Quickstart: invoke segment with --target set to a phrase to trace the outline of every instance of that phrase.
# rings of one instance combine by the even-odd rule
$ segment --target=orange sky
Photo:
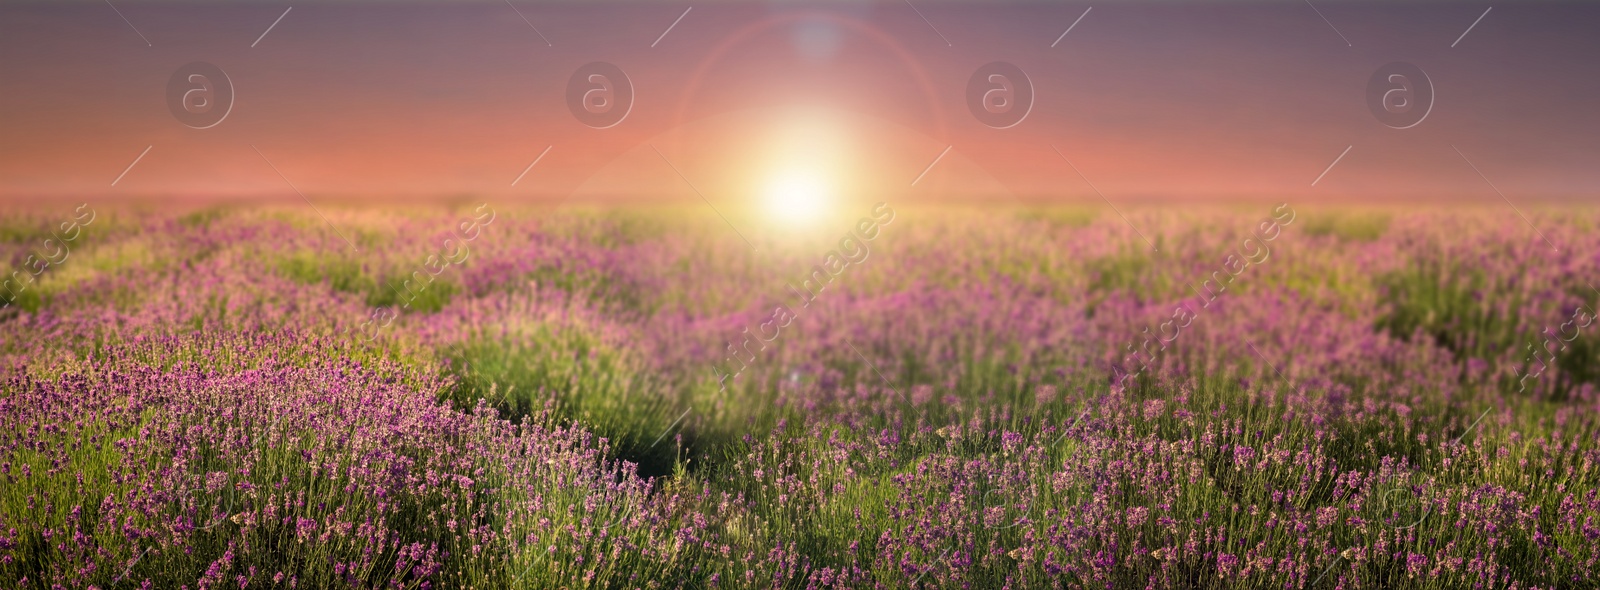
[[[115,12],[103,2],[8,4],[0,8],[0,197],[293,196],[285,179],[313,197],[482,194],[532,198],[695,197],[652,145],[713,199],[736,199],[800,151],[826,152],[841,163],[835,180],[857,190],[971,196],[1097,198],[1052,148],[1053,144],[1111,199],[1303,196],[1332,199],[1405,197],[1498,198],[1462,157],[1462,153],[1511,198],[1593,197],[1600,178],[1600,10],[1573,4],[1507,4],[1482,17],[1484,3],[1317,4],[1327,22],[1304,3],[959,4],[887,2],[694,4],[656,3],[548,4],[485,2],[410,4],[260,2],[224,5],[121,2]],[[1436,98],[1427,118],[1409,130],[1386,127],[1368,110],[1368,79],[1377,67],[1394,60],[1418,64],[1431,79]],[[570,113],[564,95],[573,70],[594,60],[616,64],[631,79],[636,96],[626,119],[605,130],[586,126]],[[967,81],[978,67],[993,61],[1013,62],[1031,79],[1036,97],[1027,117],[1013,128],[991,129],[968,112]],[[167,81],[179,66],[198,60],[225,70],[236,92],[231,112],[213,128],[195,129],[180,123],[167,107]],[[514,186],[510,185],[547,146],[551,150]],[[947,145],[951,152],[911,187]]]

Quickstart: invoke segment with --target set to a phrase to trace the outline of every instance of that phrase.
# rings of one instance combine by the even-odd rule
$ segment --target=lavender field
[[[1531,208],[1526,222],[1503,208],[1328,208],[1299,203],[1126,209],[1127,219],[1104,207],[863,206],[805,232],[736,234],[705,206],[541,209],[477,203],[450,207],[323,207],[328,219],[297,204],[199,209],[41,205],[1,216],[0,405],[0,588],[1279,588],[1600,588],[1600,290],[1600,212],[1582,208]]]

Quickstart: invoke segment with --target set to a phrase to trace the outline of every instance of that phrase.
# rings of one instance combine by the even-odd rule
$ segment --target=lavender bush
[[[424,291],[397,291],[472,209],[327,210],[358,251],[301,208],[101,210],[62,263],[0,314],[0,586],[35,588],[1600,588],[1600,326],[1591,326],[1600,292],[1600,218],[1588,210],[1531,211],[1531,222],[1562,249],[1554,253],[1519,220],[1491,210],[1458,213],[1298,208],[1268,248],[1220,289],[1203,285],[1274,210],[1131,211],[1130,220],[1160,245],[1154,252],[1117,216],[1084,209],[902,208],[863,261],[852,263],[730,381],[713,371],[746,330],[761,324],[848,224],[810,236],[753,234],[755,253],[718,219],[683,210],[541,211],[505,208]],[[20,268],[52,211],[6,215],[0,259]],[[1185,301],[1197,308],[1179,333],[1167,324]]]

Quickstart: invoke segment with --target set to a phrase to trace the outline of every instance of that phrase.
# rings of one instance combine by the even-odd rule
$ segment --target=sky
[[[128,198],[418,198],[490,195],[504,199],[703,199],[723,204],[762,194],[811,190],[930,199],[1193,200],[1276,198],[1348,201],[1594,200],[1600,173],[1600,8],[1577,3],[1147,2],[562,2],[292,2],[169,3],[127,1],[7,3],[0,7],[0,199]],[[1382,117],[1372,102],[1373,78],[1396,61],[1424,74],[1433,97]],[[633,95],[625,110],[579,113],[587,87],[580,71],[598,61],[625,77]],[[219,122],[212,104],[185,115],[185,67],[199,61],[223,73],[234,94]],[[973,85],[976,71],[1001,61],[1026,78],[1033,99],[1023,106],[1017,80]],[[1013,102],[986,119],[974,110],[987,91],[1008,85]],[[1424,92],[1408,77],[1399,87],[1419,102]]]

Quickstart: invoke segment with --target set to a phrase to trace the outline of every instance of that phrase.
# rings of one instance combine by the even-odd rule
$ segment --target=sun
[[[855,191],[850,185],[853,153],[850,126],[836,112],[813,105],[793,104],[771,115],[761,142],[750,151],[757,164],[751,167],[751,194],[774,226],[803,229],[812,227],[830,217],[835,209]]]
[[[776,175],[769,180],[765,188],[764,197],[769,213],[778,220],[791,224],[806,224],[816,220],[825,212],[832,196],[832,189],[819,172],[806,170],[787,170]]]

